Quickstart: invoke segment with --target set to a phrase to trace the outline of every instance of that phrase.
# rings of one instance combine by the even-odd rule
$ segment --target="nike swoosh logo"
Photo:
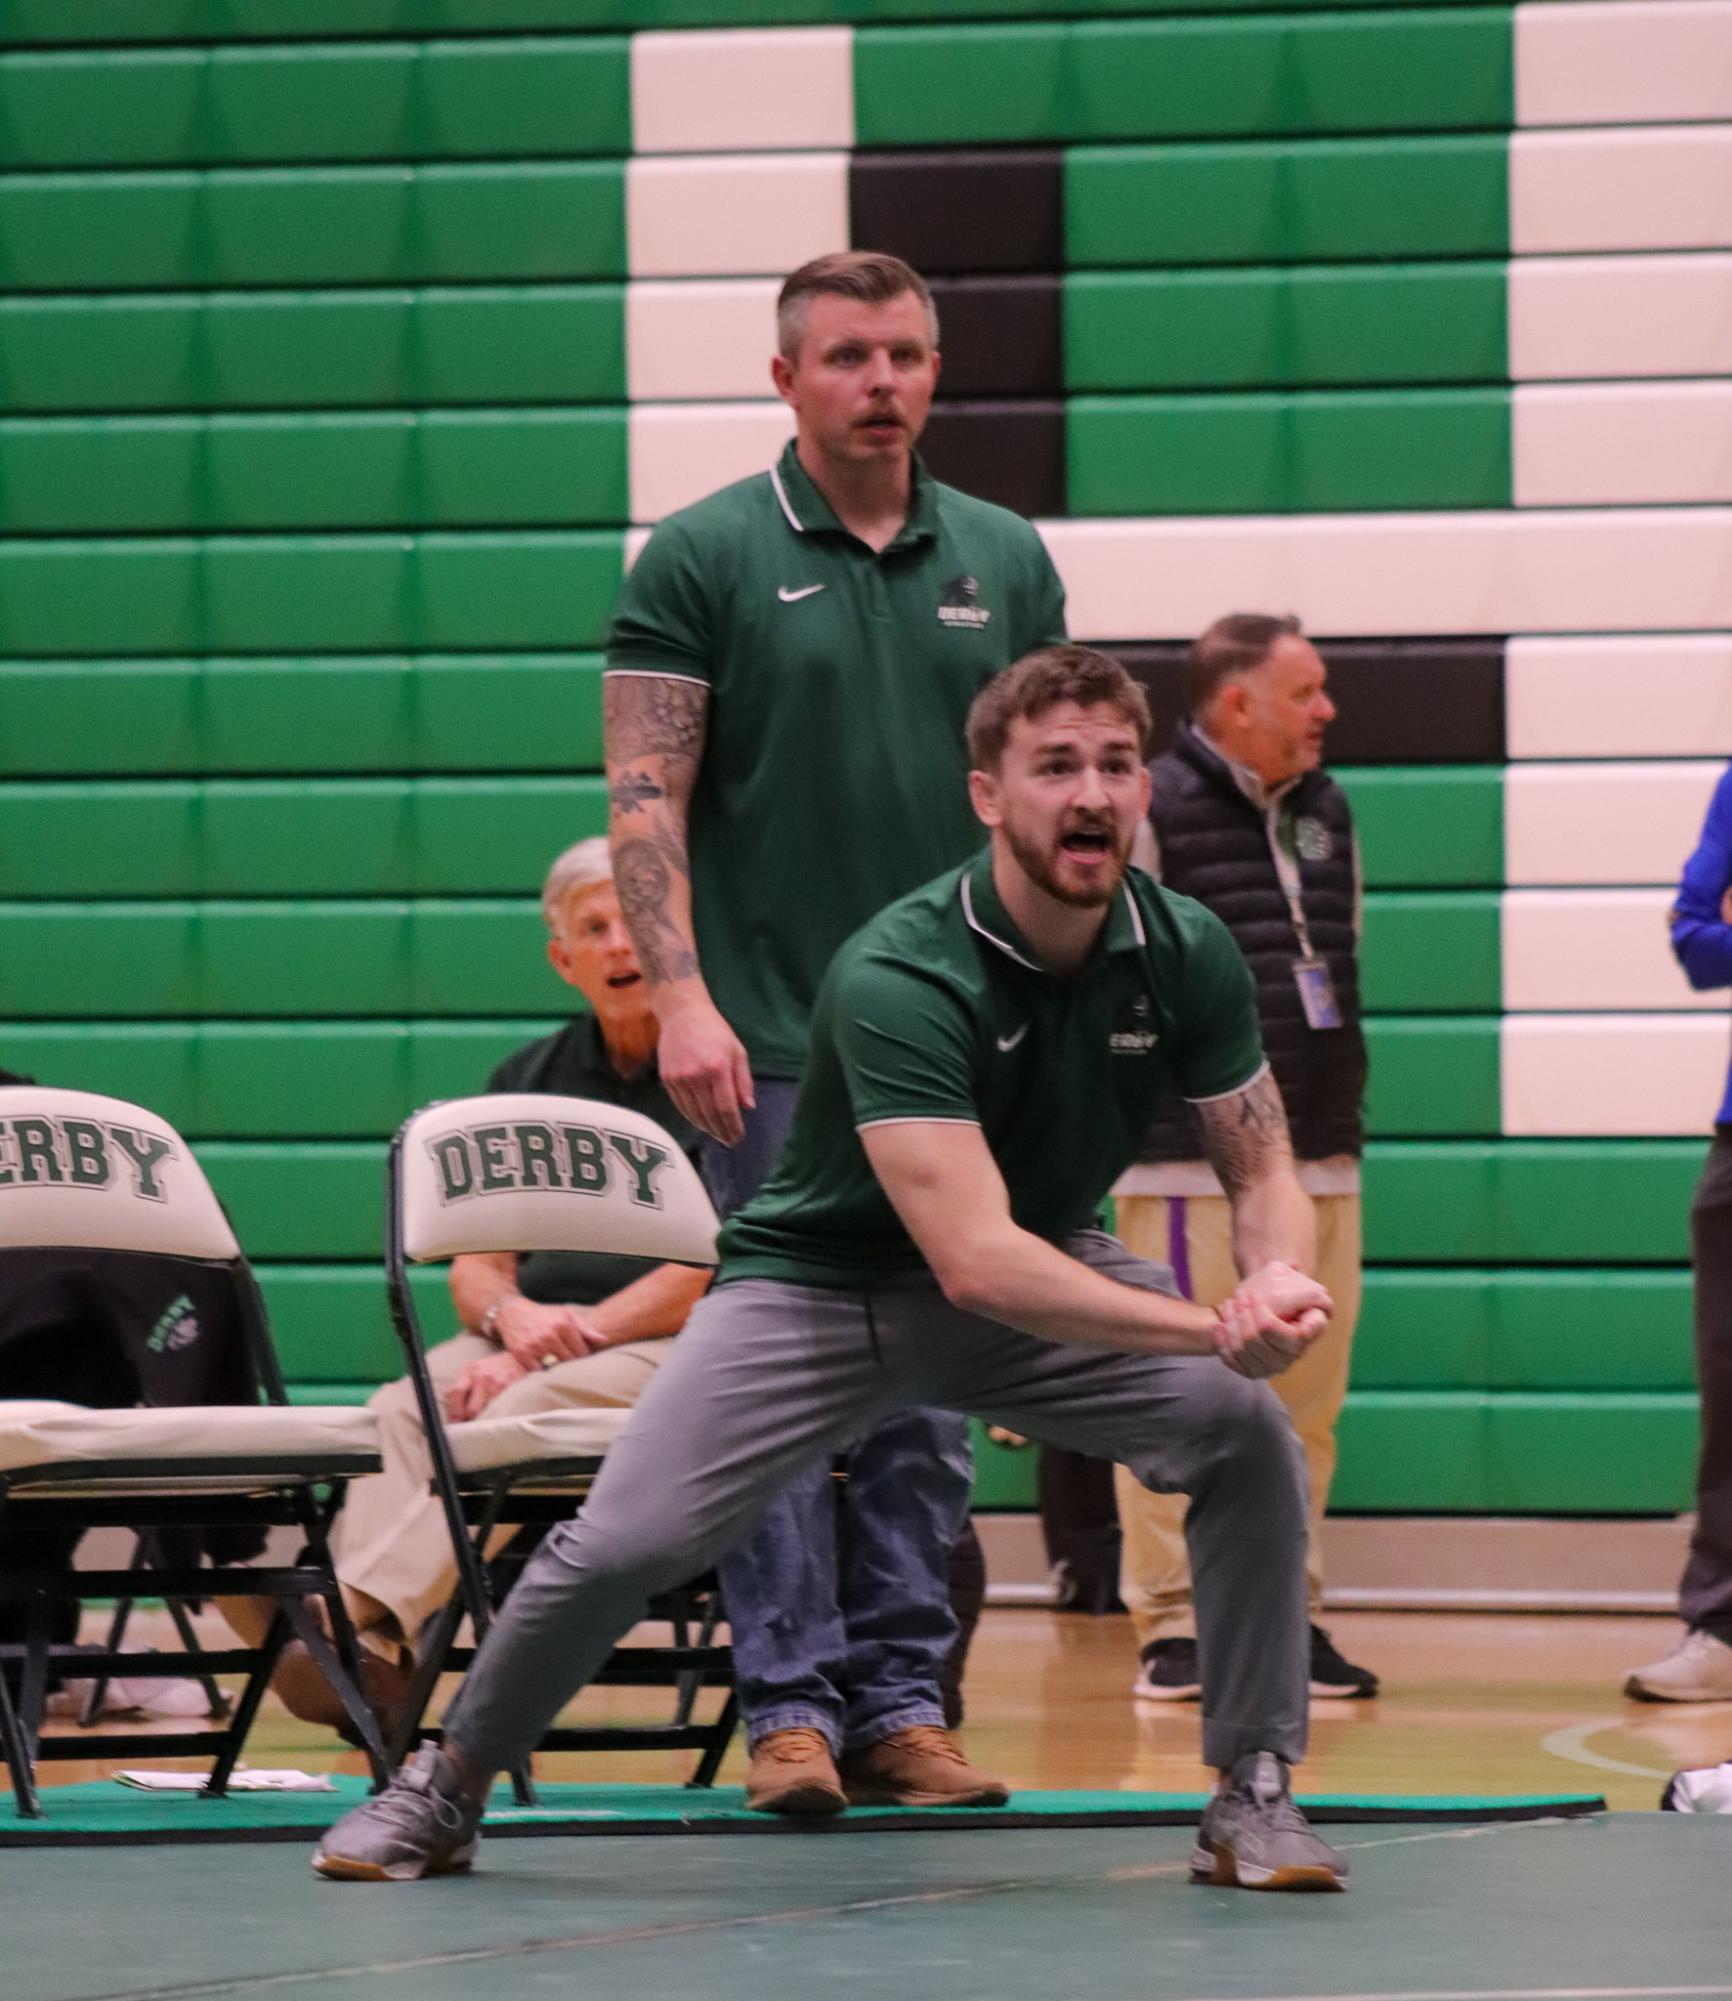
[[[1010,1035],[997,1037],[997,1047],[1001,1053],[1008,1053],[1016,1048],[1028,1033],[1029,1023],[1025,1023]]]
[[[797,590],[790,590],[785,587],[778,587],[778,598],[785,603],[793,603],[817,593],[828,587],[824,584],[820,583]]]

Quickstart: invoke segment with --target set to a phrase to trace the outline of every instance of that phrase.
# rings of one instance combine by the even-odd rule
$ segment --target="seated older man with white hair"
[[[458,1256],[449,1269],[452,1298],[463,1331],[428,1352],[429,1369],[451,1422],[481,1415],[518,1416],[570,1406],[626,1407],[639,1399],[709,1280],[709,1272],[598,1251]],[[607,841],[599,837],[578,843],[555,860],[543,890],[549,961],[592,1010],[502,1060],[487,1082],[488,1091],[542,1091],[605,1101],[645,1114],[693,1150],[696,1137],[662,1089],[656,1066],[657,1020],[616,896]],[[429,1490],[431,1462],[412,1386],[405,1376],[369,1399],[380,1418],[384,1471],[351,1483],[334,1531],[337,1574],[366,1653],[369,1694],[386,1707],[405,1690],[420,1628],[444,1605],[455,1585],[455,1562],[441,1506]],[[297,1641],[288,1651],[273,1685],[295,1715],[339,1726],[344,1714],[318,1668]]]

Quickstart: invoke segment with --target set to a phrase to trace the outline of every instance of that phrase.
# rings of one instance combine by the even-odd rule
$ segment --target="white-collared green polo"
[[[1131,869],[1090,957],[1072,978],[1047,972],[1010,920],[993,886],[990,851],[894,903],[843,946],[822,986],[814,1016],[811,1049],[790,1136],[764,1189],[723,1227],[721,1281],[757,1277],[832,1288],[859,1288],[922,1268],[922,1260],[871,1169],[859,1131],[895,1121],[977,1124],[1005,1178],[1016,1223],[1053,1243],[1094,1222],[1115,1179],[1135,1157],[1158,1101],[1170,1089],[1196,1103],[1239,1092],[1265,1068],[1252,977],[1226,926],[1202,905]]]
[[[610,631],[606,671],[702,681],[711,691],[705,753],[690,808],[689,837],[697,950],[709,989],[761,1075],[789,1078],[801,1073],[817,987],[837,946],[887,903],[971,854],[980,836],[967,796],[964,721],[982,683],[1027,652],[1064,637],[1063,587],[1034,528],[1019,516],[935,482],[916,459],[909,519],[881,554],[844,529],[789,447],[774,470],[736,483],[662,520],[624,584]]]

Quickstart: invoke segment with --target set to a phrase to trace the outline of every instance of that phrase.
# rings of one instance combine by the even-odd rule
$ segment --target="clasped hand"
[[[1219,1308],[1213,1336],[1215,1351],[1226,1366],[1245,1377],[1255,1379],[1278,1375],[1297,1361],[1325,1330],[1334,1305],[1326,1289],[1290,1264],[1272,1261],[1251,1274]]]

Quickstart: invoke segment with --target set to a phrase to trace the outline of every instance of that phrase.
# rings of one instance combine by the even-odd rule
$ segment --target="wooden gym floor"
[[[1732,1758],[1732,1704],[1680,1707],[1627,1703],[1619,1692],[1624,1674],[1667,1650],[1680,1628],[1657,1618],[1363,1613],[1336,1617],[1331,1629],[1346,1655],[1379,1671],[1386,1691],[1377,1702],[1314,1702],[1311,1755],[1301,1774],[1303,1790],[1447,1794],[1601,1791],[1614,1809],[1651,1809],[1673,1768]],[[1135,1653],[1128,1620],[994,1607],[985,1613],[970,1663],[966,1741],[973,1759],[1021,1787],[1051,1789],[1195,1790],[1209,1782],[1197,1756],[1196,1705],[1139,1705],[1130,1698]],[[325,1731],[298,1723],[270,1701],[255,1728],[247,1757],[252,1765],[362,1772],[362,1761]],[[684,1778],[689,1760],[658,1754],[549,1757],[537,1766],[550,1779],[670,1783]],[[659,1693],[604,1689],[584,1695],[575,1713],[591,1717],[645,1715]],[[45,1786],[102,1778],[114,1767],[97,1757],[41,1766]],[[723,1783],[739,1781],[745,1754],[737,1741],[722,1774]],[[141,1641],[157,1636],[141,1621]]]

